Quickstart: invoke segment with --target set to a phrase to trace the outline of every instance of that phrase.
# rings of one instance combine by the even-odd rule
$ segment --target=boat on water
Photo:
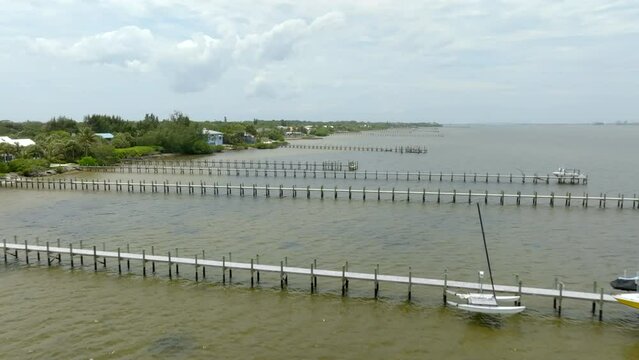
[[[551,173],[557,178],[559,183],[564,183],[569,180],[571,183],[576,183],[583,182],[587,181],[587,176],[582,173],[580,169],[566,168],[561,167],[556,171]]]
[[[447,304],[465,311],[477,313],[490,314],[501,314],[506,315],[519,313],[525,310],[525,306],[518,305],[520,297],[515,295],[497,295],[495,289],[493,280],[491,264],[490,262],[479,204],[477,204],[486,258],[490,276],[492,292],[488,293],[484,293],[482,283],[484,275],[483,271],[478,271],[479,279],[479,293],[458,293],[447,289],[447,293],[455,296],[464,302],[458,302],[447,300]],[[505,301],[512,301],[517,305],[511,306],[499,304]]]
[[[620,276],[616,279],[610,282],[610,284],[613,288],[618,290],[633,291],[637,291],[637,284],[639,281],[639,274],[632,276],[628,276],[625,270],[624,275]]]
[[[628,293],[613,295],[613,298],[620,303],[631,307],[639,309],[639,293],[635,292],[636,293]]]

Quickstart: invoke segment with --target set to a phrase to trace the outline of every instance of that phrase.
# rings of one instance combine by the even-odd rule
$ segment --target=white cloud
[[[85,37],[68,45],[59,40],[42,38],[36,38],[31,43],[32,50],[56,57],[64,58],[83,63],[94,63],[121,66],[126,68],[130,66],[139,69],[144,68],[146,63],[152,58],[155,40],[150,30],[139,28],[135,26],[126,26],[119,29],[112,31]]]

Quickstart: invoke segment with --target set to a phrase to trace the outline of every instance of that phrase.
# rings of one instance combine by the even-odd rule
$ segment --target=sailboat
[[[482,270],[479,273],[479,293],[459,293],[447,290],[447,293],[455,296],[461,300],[465,300],[465,303],[451,301],[447,300],[448,305],[470,312],[490,314],[514,314],[519,313],[525,310],[525,306],[517,305],[513,306],[501,305],[500,302],[509,301],[517,303],[519,300],[519,296],[513,295],[506,295],[498,296],[495,290],[491,266],[486,241],[479,203],[477,205],[482,233],[484,248],[490,276],[492,291],[491,293],[483,293],[482,279],[484,274]]]

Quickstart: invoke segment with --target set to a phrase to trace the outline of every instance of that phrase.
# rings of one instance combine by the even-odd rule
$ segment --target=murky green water
[[[520,316],[501,318],[472,316],[442,307],[440,289],[414,288],[413,304],[406,304],[406,287],[382,284],[380,301],[372,300],[372,284],[352,282],[349,297],[341,299],[339,281],[319,279],[319,294],[309,295],[309,278],[291,276],[289,291],[280,292],[278,276],[263,274],[258,289],[249,289],[249,275],[235,271],[232,286],[222,286],[220,270],[209,269],[206,281],[195,284],[193,269],[181,267],[181,279],[169,281],[166,265],[158,265],[156,275],[142,279],[140,264],[132,264],[131,275],[118,277],[114,262],[94,275],[90,260],[85,269],[71,269],[65,257],[61,266],[38,265],[33,253],[28,267],[23,258],[0,265],[1,336],[0,353],[7,358],[245,358],[268,359],[284,358],[448,358],[455,359],[478,358],[639,358],[639,313],[617,304],[605,304],[602,324],[590,316],[590,303],[565,300],[563,318],[557,320],[550,299],[526,297],[522,300],[529,308]],[[410,265],[416,277],[440,277],[446,268],[450,279],[474,281],[478,269],[486,268],[475,205],[446,203],[334,199],[278,198],[174,194],[14,190],[0,189],[0,237],[44,241],[103,246],[110,250],[129,245],[131,250],[164,253],[178,248],[182,256],[206,253],[207,258],[220,258],[232,251],[233,260],[249,262],[258,253],[262,263],[278,264],[285,256],[293,266],[309,266],[317,258],[319,268],[338,269],[348,260],[351,270],[372,272],[377,263],[382,273],[407,274]],[[639,127],[551,126],[481,126],[440,130],[443,136],[335,136],[315,143],[370,146],[427,145],[428,155],[281,149],[270,151],[247,151],[218,155],[226,159],[296,161],[357,160],[361,170],[547,173],[562,165],[580,167],[591,176],[588,186],[561,186],[556,184],[484,183],[352,180],[135,174],[79,174],[85,178],[134,179],[259,184],[279,184],[416,188],[468,191],[501,190],[508,192],[632,194],[637,191],[636,143]],[[607,282],[625,269],[637,270],[638,210],[573,206],[514,205],[514,200],[502,207],[494,200],[483,211],[496,282],[511,285],[517,272],[526,286],[550,287],[558,276],[570,290],[590,291],[594,280],[610,292]]]

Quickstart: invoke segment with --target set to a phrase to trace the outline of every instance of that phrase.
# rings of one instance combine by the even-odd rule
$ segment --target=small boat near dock
[[[580,169],[572,169],[560,167],[558,170],[552,173],[558,180],[558,184],[567,184],[565,183],[573,184],[586,183],[588,179],[587,175],[583,174]]]
[[[627,272],[625,270],[624,275],[620,276],[616,279],[610,282],[611,287],[618,290],[631,291],[637,291],[637,284],[639,281],[639,273],[634,276],[627,276]]]

